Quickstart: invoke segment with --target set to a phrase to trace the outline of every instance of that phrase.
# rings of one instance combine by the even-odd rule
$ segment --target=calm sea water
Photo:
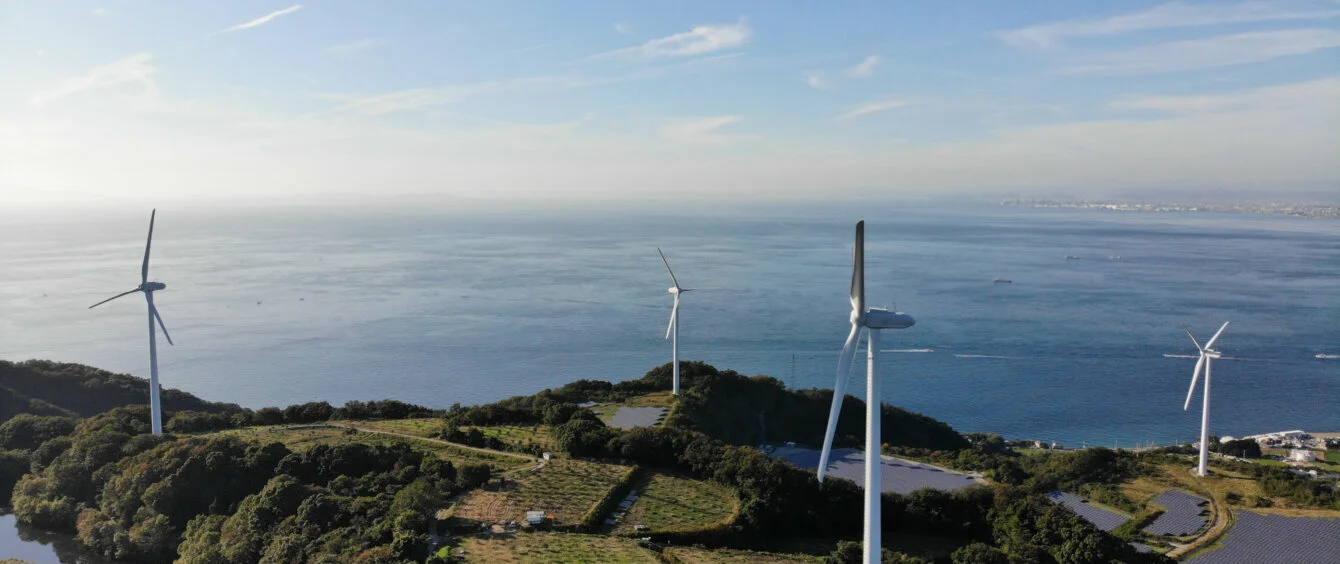
[[[663,339],[672,298],[655,246],[663,247],[683,286],[705,288],[684,297],[680,338],[682,358],[780,378],[793,387],[831,387],[839,348],[847,332],[851,237],[855,219],[867,219],[868,301],[913,313],[916,327],[884,336],[885,349],[930,349],[934,352],[885,354],[885,401],[945,420],[961,431],[987,431],[1072,445],[1188,441],[1199,434],[1199,410],[1181,411],[1194,360],[1164,358],[1196,350],[1178,325],[1185,319],[1205,339],[1226,319],[1233,323],[1219,343],[1228,359],[1215,365],[1212,432],[1229,436],[1285,429],[1340,430],[1340,360],[1318,360],[1314,355],[1340,351],[1340,222],[1253,215],[1128,213],[931,204],[820,209],[715,210],[707,213],[564,213],[204,212],[160,209],[150,276],[169,285],[155,297],[177,346],[159,348],[163,383],[204,397],[255,408],[306,401],[395,398],[437,407],[485,402],[534,392],[580,378],[628,380],[669,359],[671,345]],[[86,306],[136,285],[147,215],[22,216],[0,214],[0,359],[51,358],[147,376],[146,317],[141,298],[129,296],[91,311]]]

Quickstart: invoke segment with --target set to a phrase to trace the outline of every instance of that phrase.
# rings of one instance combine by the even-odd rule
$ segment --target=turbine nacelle
[[[139,290],[146,292],[152,292],[166,289],[166,284],[159,282],[145,282],[140,286]]]
[[[909,315],[901,312],[893,312],[880,308],[871,308],[865,314],[862,319],[853,319],[853,323],[872,329],[903,329],[911,327],[915,324],[915,320]],[[853,318],[857,317],[853,311]]]

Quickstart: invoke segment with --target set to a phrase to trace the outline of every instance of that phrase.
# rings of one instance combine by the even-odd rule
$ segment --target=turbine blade
[[[674,287],[678,290],[680,287],[663,253],[659,247],[657,247],[658,253],[662,259],[672,280]]]
[[[826,471],[838,420],[845,395],[845,389],[849,379],[852,361],[859,340],[860,326],[853,323],[851,332],[843,348],[840,356],[834,389],[834,394],[825,436],[823,447],[821,451],[818,472],[818,479],[822,481]]]
[[[89,307],[91,309],[98,306],[121,297],[128,295],[135,292],[139,291],[141,289],[137,288],[117,295],[99,302]]]
[[[856,229],[852,283],[850,297],[853,308],[858,317],[864,313],[865,296],[864,281],[864,220],[857,222]]]
[[[665,339],[669,339],[671,337],[671,333],[677,322],[677,314],[679,306],[679,297],[676,296],[669,323],[666,334]]]
[[[151,220],[146,245],[145,253],[142,265],[142,284],[147,283],[147,275],[149,266],[150,252],[155,215],[156,215],[156,208],[151,213]]]
[[[1214,344],[1227,327],[1229,324],[1229,322],[1225,322],[1221,327],[1212,337],[1206,344],[1205,347],[1207,349],[1211,349],[1214,345]]]
[[[166,339],[170,345],[175,346],[155,305],[150,302],[149,307],[154,316],[157,320],[159,327],[161,328]]]
[[[1192,339],[1199,351],[1204,351],[1204,349],[1191,333],[1188,326],[1183,321],[1182,326],[1190,338]]]
[[[1207,360],[1203,353],[1201,354],[1193,372],[1193,378],[1190,385],[1186,401],[1184,405],[1184,411],[1188,410],[1190,402],[1193,396],[1195,387],[1203,366],[1205,365]]]

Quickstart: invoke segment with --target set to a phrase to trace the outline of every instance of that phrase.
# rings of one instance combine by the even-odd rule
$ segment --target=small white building
[[[545,511],[525,511],[527,524],[533,527],[543,524],[545,519]]]
[[[1290,453],[1288,460],[1295,462],[1312,462],[1317,460],[1317,456],[1314,451],[1303,449],[1292,449]]]

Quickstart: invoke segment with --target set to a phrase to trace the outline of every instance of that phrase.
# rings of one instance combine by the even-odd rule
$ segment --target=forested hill
[[[87,417],[119,407],[148,403],[148,380],[124,374],[118,374],[83,365],[39,360],[20,362],[0,361],[0,422],[6,421],[21,413],[82,417]],[[161,392],[164,411],[228,412],[241,410],[237,405],[206,401],[180,390],[164,388]]]

